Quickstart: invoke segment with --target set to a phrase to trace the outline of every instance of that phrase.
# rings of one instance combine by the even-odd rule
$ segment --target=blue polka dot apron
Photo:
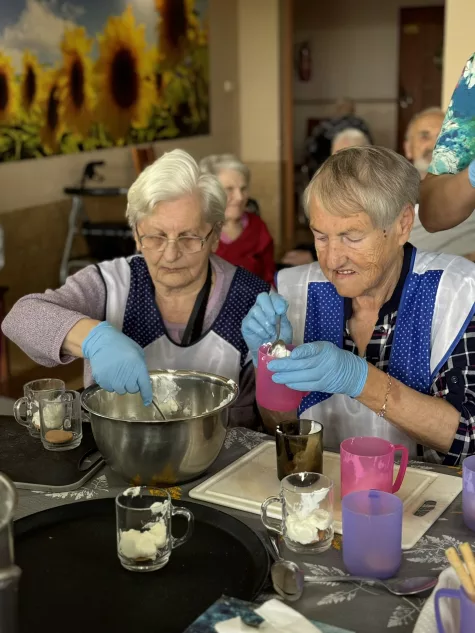
[[[103,278],[107,289],[106,320],[140,345],[144,349],[147,365],[150,370],[159,369],[182,369],[209,372],[232,379],[238,383],[241,370],[250,359],[248,349],[240,330],[242,320],[253,305],[259,293],[269,291],[270,285],[242,268],[237,268],[225,301],[211,328],[195,342],[186,346],[179,345],[169,338],[155,299],[155,291],[143,256],[134,256],[127,259],[123,258],[101,263],[98,267]]]
[[[410,269],[406,279],[398,311],[396,326],[389,364],[388,373],[410,387],[422,393],[429,393],[430,387],[438,371],[444,364],[463,334],[475,311],[475,265],[464,258],[443,254],[420,252],[414,249]],[[325,340],[342,347],[344,327],[344,301],[324,275],[318,263],[281,270],[278,274],[277,281],[278,292],[289,301],[288,315],[294,330],[294,344]],[[299,417],[317,420],[324,425],[324,441],[327,448],[338,449],[341,442],[348,437],[363,435],[376,436],[407,447],[412,458],[417,456],[417,444],[412,439],[362,404],[346,395],[312,392],[303,399],[299,411]],[[382,392],[381,403],[385,400]]]

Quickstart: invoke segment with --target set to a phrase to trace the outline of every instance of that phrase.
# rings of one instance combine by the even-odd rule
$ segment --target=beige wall
[[[443,88],[442,101],[444,108],[448,106],[452,93],[467,60],[475,52],[474,24],[475,26],[475,0],[446,0],[445,32],[443,78]]]
[[[444,5],[444,0],[350,0],[333,0],[329,2],[310,2],[306,0],[295,0],[295,39],[297,43],[309,39],[311,43],[313,68],[312,81],[302,82],[296,78],[294,84],[295,108],[294,112],[295,138],[294,145],[297,159],[301,156],[308,118],[332,115],[332,104],[317,103],[322,100],[333,100],[344,95],[356,99],[357,113],[368,121],[376,142],[393,148],[396,142],[397,110],[398,32],[399,9],[403,7]],[[472,2],[475,7],[475,0],[466,0],[467,4]],[[464,0],[450,0],[456,4]]]
[[[213,152],[238,151],[239,129],[238,109],[239,97],[237,85],[237,10],[238,0],[209,0],[211,103],[211,132],[210,136],[162,142],[155,145],[158,153],[178,146],[188,151],[198,158]],[[107,164],[104,174],[107,178],[106,185],[129,185],[135,177],[129,148],[118,148],[110,150],[73,155],[53,157],[16,163],[0,164],[0,212],[9,211],[47,204],[64,198],[62,191],[63,187],[77,182],[86,163],[93,160],[104,160]],[[229,82],[228,90],[225,89],[225,82]]]
[[[281,243],[281,207],[280,154],[281,150],[280,75],[280,0],[238,0],[238,81],[239,93],[240,135],[239,148],[241,159],[249,165],[252,174],[251,193],[260,203],[262,217],[267,223],[277,246]]]

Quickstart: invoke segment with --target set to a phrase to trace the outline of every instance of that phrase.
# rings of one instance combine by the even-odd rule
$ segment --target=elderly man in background
[[[371,145],[371,142],[368,136],[362,131],[356,128],[347,128],[336,134],[332,141],[331,152],[332,155],[339,151],[350,147]]]
[[[378,147],[355,147],[337,153],[328,159],[313,178],[304,195],[304,203],[317,248],[318,262],[279,271],[277,279],[277,293],[261,294],[243,322],[242,332],[256,364],[258,347],[275,337],[277,316],[281,316],[280,338],[297,346],[288,358],[275,359],[268,364],[275,382],[305,393],[297,415],[303,418],[318,420],[325,426],[325,447],[338,450],[341,441],[351,436],[366,435],[380,437],[406,446],[412,456],[453,466],[475,451],[475,377],[472,369],[475,363],[475,264],[458,256],[416,251],[409,242],[421,176],[406,159],[389,149]],[[292,416],[263,409],[264,424],[271,430],[281,421]]]
[[[432,160],[434,150],[445,116],[444,111],[437,107],[431,107],[420,112],[411,119],[406,131],[404,149],[406,158],[411,161],[418,171],[423,181],[426,177]],[[429,233],[420,222],[418,210],[418,205],[416,205],[414,226],[411,235],[411,243],[419,249],[434,252],[443,252],[465,256],[473,261],[475,257],[475,215],[469,218],[461,224],[451,229],[435,233]]]

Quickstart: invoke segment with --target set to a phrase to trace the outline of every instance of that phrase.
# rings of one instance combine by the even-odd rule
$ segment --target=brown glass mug
[[[289,475],[304,472],[323,473],[323,425],[317,421],[301,419],[284,421],[277,426],[276,431],[277,475],[280,480]]]

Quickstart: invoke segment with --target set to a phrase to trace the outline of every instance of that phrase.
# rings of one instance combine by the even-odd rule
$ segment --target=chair
[[[144,148],[132,148],[131,152],[134,165],[137,176],[148,166],[154,162],[156,158],[155,153],[153,146],[149,146]]]

